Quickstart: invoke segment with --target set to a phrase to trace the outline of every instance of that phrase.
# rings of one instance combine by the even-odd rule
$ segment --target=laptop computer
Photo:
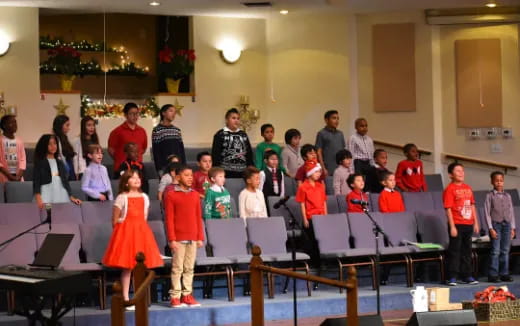
[[[53,269],[57,268],[60,264],[75,234],[57,234],[51,233],[46,236],[32,264],[29,264],[30,268],[49,268]]]

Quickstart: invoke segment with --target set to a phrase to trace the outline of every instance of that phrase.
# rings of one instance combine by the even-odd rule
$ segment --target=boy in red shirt
[[[210,152],[204,151],[206,152],[201,152],[197,154],[197,159],[199,170],[193,173],[193,189],[199,193],[201,198],[205,197],[206,190],[211,186],[211,183],[208,175],[208,171],[212,168],[212,158]]]
[[[423,164],[419,157],[419,152],[415,144],[408,143],[404,146],[403,151],[407,159],[400,162],[399,163],[395,174],[397,185],[402,191],[411,192],[416,192],[427,191],[427,187],[424,172]]]
[[[313,161],[317,162],[317,151],[315,146],[310,144],[306,144],[302,146],[301,151],[301,156],[304,160],[304,164],[300,167],[298,169],[295,175],[295,179],[298,187],[307,179],[306,172],[305,162],[309,161]],[[321,181],[325,180],[325,176],[322,172],[318,181]]]
[[[402,196],[399,192],[395,190],[396,182],[394,173],[389,172],[385,172],[382,176],[381,182],[385,189],[380,193],[379,200],[379,208],[380,212],[385,213],[404,212],[405,208]]]
[[[194,298],[192,294],[193,289],[192,285],[197,248],[203,246],[204,235],[201,212],[200,195],[191,188],[193,181],[193,172],[188,166],[182,166],[176,170],[176,179],[178,183],[173,190],[166,193],[164,202],[165,208],[165,221],[169,247],[170,247],[173,255],[172,260],[171,282],[172,287],[170,291],[170,305],[174,308],[186,306],[201,306]]]
[[[354,204],[350,201],[357,200],[365,202],[368,202],[368,198],[367,194],[363,192],[365,185],[364,175],[357,173],[349,175],[347,181],[348,185],[352,191],[346,196],[347,208],[348,213],[364,213],[363,205],[359,204]]]
[[[460,274],[463,283],[470,284],[479,284],[471,275],[472,269],[471,253],[472,247],[472,235],[479,232],[479,224],[476,216],[475,203],[472,190],[468,185],[464,183],[464,168],[462,164],[458,163],[451,163],[448,167],[448,172],[452,181],[446,188],[443,195],[443,199],[449,226],[449,242],[447,266],[448,272],[448,285],[453,286],[457,286],[457,278]]]
[[[307,252],[311,258],[314,266],[319,266],[319,254],[312,224],[312,215],[327,215],[325,184],[319,181],[322,173],[321,165],[314,160],[309,160],[304,163],[307,178],[298,188],[295,201],[301,203],[301,212],[302,214],[304,231],[308,238],[307,248]]]

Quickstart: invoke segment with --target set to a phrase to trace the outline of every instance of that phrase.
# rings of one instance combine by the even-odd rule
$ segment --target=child
[[[506,282],[512,282],[513,278],[509,274],[509,254],[511,241],[515,236],[515,220],[512,200],[510,194],[504,191],[504,175],[501,171],[496,171],[491,174],[491,183],[494,189],[488,193],[485,200],[484,207],[486,219],[488,225],[492,248],[491,252],[488,281],[494,283],[500,280]]]
[[[474,199],[472,189],[468,185],[464,183],[464,168],[462,164],[455,162],[448,165],[448,173],[452,182],[444,189],[443,199],[449,226],[449,241],[447,266],[448,274],[448,285],[453,286],[457,286],[457,276],[460,275],[463,283],[472,284],[479,284],[471,275],[472,269],[471,253],[472,249],[472,233],[479,233],[479,225],[474,204]]]
[[[309,161],[313,161],[317,162],[317,156],[316,147],[310,144],[306,144],[302,146],[301,151],[301,155],[305,162]],[[297,171],[295,177],[298,186],[307,179],[306,174],[306,168],[304,163]],[[320,182],[324,180],[325,180],[325,175],[321,172],[319,180]]]
[[[158,200],[163,201],[166,195],[169,191],[174,190],[175,186],[177,185],[176,174],[177,169],[181,167],[183,165],[179,162],[172,162],[167,165],[167,166],[164,171],[165,173],[161,179],[162,181],[166,175],[170,176],[167,178],[172,181],[163,188],[159,188],[158,191]]]
[[[366,118],[359,118],[355,120],[355,125],[356,133],[351,136],[348,143],[348,148],[351,152],[353,157],[354,163],[354,167],[355,173],[359,173],[365,175],[368,173],[365,171],[371,168],[369,167],[374,165],[373,157],[374,151],[374,144],[372,139],[367,135],[368,129],[368,124]]]
[[[4,183],[8,181],[23,181],[23,177],[26,167],[26,155],[23,141],[14,135],[17,131],[17,123],[16,116],[12,115],[4,115],[0,121],[0,129],[2,129],[3,134],[0,141],[0,183]]]
[[[206,151],[197,154],[197,162],[199,169],[194,174],[193,189],[199,193],[201,198],[204,198],[205,194],[207,190],[211,184],[208,176],[208,172],[212,167],[212,158],[210,153]]]
[[[195,307],[200,305],[195,299],[192,294],[193,288],[193,277],[197,248],[203,247],[204,235],[199,194],[191,188],[193,180],[193,172],[188,166],[182,166],[177,169],[176,174],[177,185],[165,195],[165,220],[168,243],[173,254],[171,276],[170,305],[174,308],[185,306]]]
[[[179,157],[179,161],[184,164],[186,163],[184,143],[183,142],[181,130],[173,124],[176,114],[176,108],[171,104],[166,104],[161,107],[159,114],[160,116],[160,121],[158,125],[153,128],[152,135],[152,152],[156,170],[160,176],[164,174],[164,170],[169,162],[168,157],[173,154]]]
[[[296,129],[288,129],[285,134],[285,141],[286,145],[282,151],[282,164],[285,172],[289,177],[294,178],[299,167],[301,167],[304,163],[300,151],[300,147],[301,133]]]
[[[83,174],[89,162],[87,162],[88,158],[87,156],[88,150],[89,145],[99,144],[98,136],[96,130],[96,122],[93,118],[89,116],[84,116],[81,121],[81,126],[80,137],[75,141],[74,150],[76,154],[73,161],[74,169],[76,175],[79,181],[81,179]]]
[[[382,175],[381,182],[384,186],[384,190],[380,193],[379,200],[379,208],[380,212],[385,213],[404,212],[405,208],[402,196],[399,192],[395,190],[396,182],[394,174],[390,172],[386,172]]]
[[[425,179],[423,164],[421,160],[419,160],[419,153],[416,145],[409,143],[404,146],[403,151],[407,159],[399,162],[396,172],[396,179],[397,185],[402,191],[411,192],[416,192],[427,191],[427,187]]]
[[[254,167],[248,167],[244,172],[244,180],[246,184],[246,188],[242,190],[239,196],[239,214],[242,219],[249,218],[268,217],[264,194],[259,188],[260,184],[260,171]]]
[[[263,124],[261,127],[261,135],[264,139],[264,142],[259,143],[256,148],[256,155],[255,160],[257,169],[261,171],[265,169],[265,163],[264,158],[265,152],[271,150],[275,152],[278,156],[279,168],[282,169],[283,167],[281,155],[282,150],[280,146],[273,142],[274,134],[274,128],[272,124]]]
[[[39,208],[44,210],[45,204],[52,203],[59,203],[72,202],[78,205],[82,204],[80,200],[71,195],[71,189],[69,184],[67,171],[65,165],[62,160],[58,159],[57,148],[58,148],[56,135],[46,134],[41,136],[36,145],[35,150],[33,184],[33,191],[35,199]]]
[[[348,176],[347,182],[349,186],[352,191],[346,196],[347,206],[347,212],[352,213],[360,213],[364,212],[364,205],[352,203],[352,200],[359,200],[364,202],[368,202],[368,198],[367,194],[363,190],[365,186],[364,176],[358,173],[355,173]]]
[[[149,197],[141,191],[141,179],[137,171],[130,170],[123,173],[120,180],[119,187],[119,194],[114,201],[112,219],[113,232],[104,255],[102,262],[105,266],[122,269],[121,278],[121,283],[123,290],[123,296],[125,300],[129,300],[129,289],[132,270],[136,264],[135,256],[139,252],[144,253],[146,267],[150,269],[162,266],[163,261],[152,231],[148,225],[147,220],[149,208]],[[133,310],[136,308],[130,305],[126,310]]]
[[[300,203],[301,207],[301,212],[303,220],[303,230],[307,237],[306,251],[311,257],[314,266],[319,266],[320,262],[320,258],[312,224],[312,217],[315,215],[326,215],[327,211],[325,187],[323,183],[319,181],[320,177],[322,173],[320,164],[313,160],[305,161],[306,179],[297,190],[296,198],[296,202]]]
[[[139,154],[137,143],[130,142],[124,145],[124,151],[126,155],[126,160],[122,162],[117,171],[119,171],[115,175],[115,179],[117,179],[125,172],[131,170],[139,171],[138,172],[141,177],[141,188],[146,194],[148,191],[148,182],[146,177],[144,168],[144,164],[138,160]]]
[[[53,132],[56,137],[58,144],[58,158],[64,162],[68,175],[69,180],[77,180],[74,170],[73,159],[76,154],[73,148],[68,139],[67,135],[70,130],[70,120],[68,116],[64,115],[59,115],[54,118],[53,124]]]
[[[390,172],[386,167],[388,158],[387,153],[384,149],[376,149],[374,152],[374,166],[371,166],[366,172],[366,181],[365,190],[374,193],[380,193],[384,188],[381,182],[382,178],[384,174]]]
[[[160,179],[158,186],[158,193],[157,191],[158,200],[162,200],[163,196],[163,193],[166,187],[171,184],[175,181],[175,170],[178,166],[179,165],[172,166],[171,163],[180,163],[180,159],[177,155],[171,154],[173,155],[168,156],[167,160],[168,164],[164,167],[163,167],[161,172],[163,173]]]
[[[246,132],[239,129],[240,123],[240,114],[236,108],[232,108],[227,111],[225,116],[226,122],[226,126],[214,135],[212,149],[212,160],[214,166],[219,166],[223,168],[227,177],[232,178],[241,178],[243,172],[247,166],[254,165],[252,149]]]
[[[264,155],[265,167],[260,173],[260,182],[259,187],[263,193],[264,197],[267,198],[271,196],[284,197],[285,195],[285,189],[284,174],[279,167],[278,156],[276,152],[271,150],[267,150]]]
[[[352,156],[349,150],[343,149],[336,153],[336,159],[337,167],[334,172],[333,177],[333,181],[334,195],[347,195],[350,193],[350,189],[347,183],[348,176],[353,173],[352,168]]]
[[[324,118],[326,126],[321,130],[318,133],[316,137],[316,145],[318,158],[319,162],[323,168],[323,174],[326,176],[331,175],[336,166],[335,156],[338,151],[346,147],[345,140],[343,133],[339,130],[337,128],[339,124],[339,115],[337,110],[329,110],[324,114]]]
[[[113,200],[113,196],[111,186],[111,184],[106,167],[101,164],[103,154],[101,146],[96,144],[88,145],[87,153],[90,163],[84,172],[82,179],[82,191],[87,194],[87,201],[98,201]]]
[[[208,174],[213,186],[207,189],[204,201],[204,210],[203,215],[204,219],[208,219],[231,218],[231,196],[227,189],[224,188],[225,180],[225,170],[219,167],[214,167],[209,170]]]

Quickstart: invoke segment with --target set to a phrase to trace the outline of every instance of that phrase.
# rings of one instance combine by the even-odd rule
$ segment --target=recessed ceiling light
[[[487,2],[485,6],[489,8],[493,8],[497,6],[497,3],[496,5],[495,1],[492,0],[488,2],[488,4]]]
[[[156,1],[152,1],[148,4],[151,6],[159,6],[160,4],[160,2]]]
[[[280,10],[279,13],[283,15],[286,15],[290,12],[288,10],[284,9],[282,10]]]

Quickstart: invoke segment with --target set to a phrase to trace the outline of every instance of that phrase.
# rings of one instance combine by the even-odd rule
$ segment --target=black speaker
[[[473,310],[454,310],[452,311],[444,311],[426,312],[414,313],[407,323],[406,326],[470,326],[477,325],[477,322],[475,314]]]
[[[377,315],[371,315],[367,316],[360,316],[359,319],[359,326],[383,326],[383,322],[381,316]],[[320,324],[320,326],[343,326],[347,325],[347,322],[345,317],[340,317],[342,318],[330,318],[326,319],[323,323]]]

